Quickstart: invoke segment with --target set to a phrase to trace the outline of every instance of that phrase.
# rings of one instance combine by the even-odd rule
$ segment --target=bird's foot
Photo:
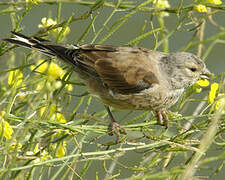
[[[156,113],[158,120],[158,124],[164,126],[165,126],[166,130],[169,126],[168,117],[167,115],[167,111],[163,110],[157,110]],[[164,118],[164,122],[163,124],[163,120]]]
[[[111,136],[115,134],[116,138],[116,142],[118,145],[120,137],[121,132],[123,134],[127,134],[126,130],[120,126],[117,122],[111,122],[108,127],[108,134]]]

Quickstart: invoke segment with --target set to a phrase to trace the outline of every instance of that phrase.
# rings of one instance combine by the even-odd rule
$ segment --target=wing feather
[[[137,93],[143,90],[151,87],[155,84],[159,83],[157,78],[152,71],[151,67],[151,63],[146,65],[146,61],[148,50],[140,48],[122,47],[117,47],[101,45],[85,45],[80,47],[80,53],[76,56],[78,63],[81,63],[94,71],[98,74],[100,79],[111,89],[122,94]]]

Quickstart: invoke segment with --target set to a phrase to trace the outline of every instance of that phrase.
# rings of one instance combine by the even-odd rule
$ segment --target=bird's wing
[[[79,64],[88,70],[95,71],[99,76],[105,85],[116,92],[123,93],[121,94],[137,93],[143,90],[151,87],[159,82],[155,74],[156,65],[150,57],[154,57],[149,55],[149,53],[155,53],[155,51],[150,51],[142,48],[128,47],[117,47],[102,45],[81,45],[79,51],[76,55],[77,64]]]
[[[53,43],[44,39],[36,37],[28,37],[20,33],[12,32],[16,37],[10,38],[4,39],[4,40],[18,45],[37,50],[47,55],[52,56],[56,56],[65,62],[73,66],[75,70],[82,75],[82,73],[87,75],[98,79],[111,89],[122,94],[137,93],[143,90],[151,87],[155,84],[159,83],[159,79],[155,74],[159,74],[156,61],[162,54],[158,52],[149,50],[143,48],[131,47],[118,47],[107,45],[84,45],[80,46],[74,45],[69,46],[60,44]]]

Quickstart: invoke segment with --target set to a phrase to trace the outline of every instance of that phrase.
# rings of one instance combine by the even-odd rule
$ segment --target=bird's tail
[[[20,33],[14,32],[11,33],[15,35],[15,36],[16,37],[3,39],[5,41],[21,46],[32,49],[40,51],[40,52],[49,56],[57,57],[61,59],[67,63],[72,64],[70,65],[76,66],[76,63],[74,58],[76,54],[76,53],[79,49],[79,47],[72,45],[71,48],[69,48],[65,45],[53,43],[47,40],[37,37],[28,37]]]

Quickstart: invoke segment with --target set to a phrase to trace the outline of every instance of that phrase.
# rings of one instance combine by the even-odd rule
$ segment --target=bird
[[[108,113],[110,120],[109,128],[110,135],[116,135],[116,141],[118,144],[120,137],[120,133],[127,133],[115,119],[109,107],[128,110],[142,110],[155,111],[159,125],[164,125],[167,129],[169,126],[169,122],[167,114],[168,109],[178,101],[184,90],[196,82],[201,79],[209,79],[211,73],[206,67],[205,63],[198,57],[192,53],[186,52],[180,52],[164,53],[159,51],[147,49],[142,47],[120,46],[93,44],[75,45],[77,44],[58,44],[42,38],[33,36],[29,37],[17,32],[12,32],[14,37],[2,39],[3,40],[17,45],[36,50],[48,56],[55,57],[63,61],[70,66],[84,82],[92,95],[104,104]]]

